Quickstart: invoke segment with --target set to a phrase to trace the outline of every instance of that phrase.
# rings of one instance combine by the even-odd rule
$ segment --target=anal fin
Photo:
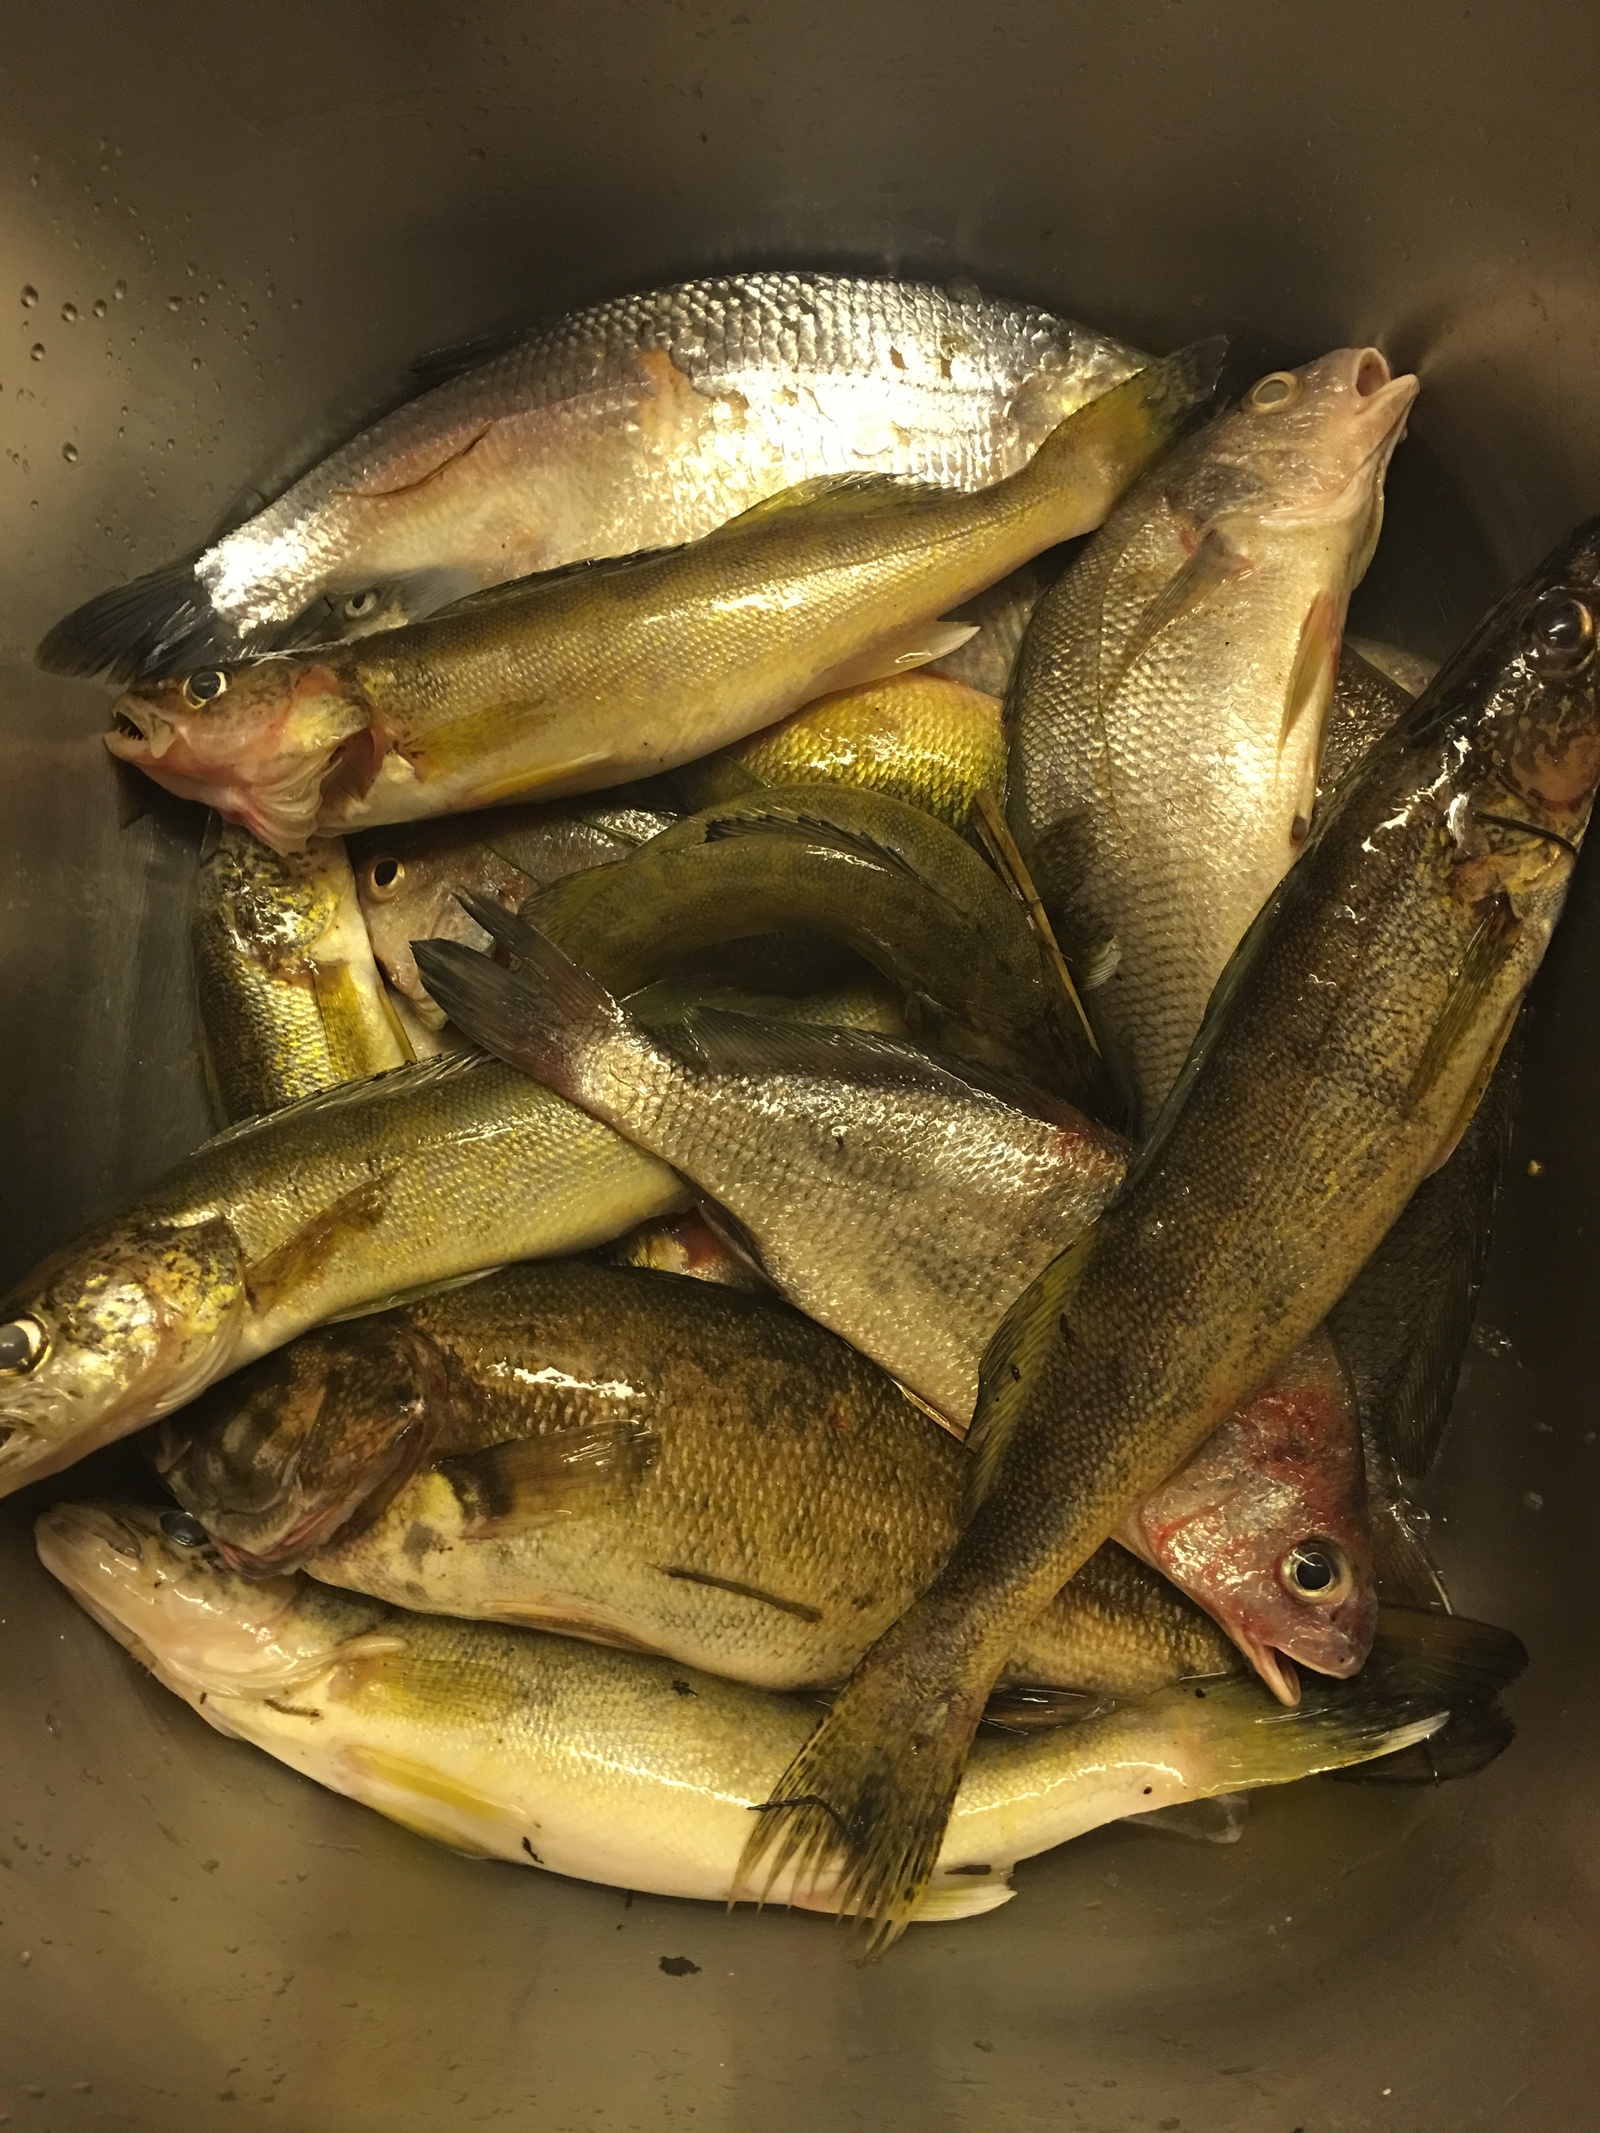
[[[892,677],[949,656],[976,635],[979,626],[959,621],[923,621],[897,633],[815,679],[808,693],[808,699]]]

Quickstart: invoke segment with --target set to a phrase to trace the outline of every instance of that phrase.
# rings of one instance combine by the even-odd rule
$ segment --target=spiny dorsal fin
[[[394,1097],[432,1088],[471,1072],[482,1071],[487,1061],[479,1052],[456,1051],[399,1066],[306,1096],[274,1110],[236,1122],[205,1141],[196,1154],[206,1154],[292,1121],[303,1121],[312,1115],[365,1105],[380,1088]]]

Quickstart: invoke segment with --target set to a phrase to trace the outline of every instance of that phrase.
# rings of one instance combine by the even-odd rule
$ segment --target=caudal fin
[[[782,1885],[791,1887],[790,1901],[804,1902],[807,1889],[838,1875],[830,1907],[855,1918],[865,1933],[868,1955],[887,1949],[912,1920],[927,1889],[985,1700],[987,1681],[964,1698],[951,1695],[947,1681],[925,1675],[898,1624],[874,1647],[757,1814],[734,1884],[741,1897],[762,1901]]]
[[[1116,474],[1116,488],[1105,506],[1183,433],[1197,413],[1211,400],[1227,349],[1227,339],[1216,335],[1151,363],[1078,409],[1050,432],[1024,474],[1035,485],[1067,479],[1069,487],[1076,471],[1091,465]]]
[[[531,924],[487,899],[471,896],[460,899],[472,918],[517,959],[517,971],[505,970],[487,956],[453,941],[414,941],[412,948],[427,990],[456,1025],[492,1053],[564,1096],[580,1102],[583,1063],[597,1045],[634,1027],[612,996]]]
[[[237,632],[218,615],[190,557],[104,592],[73,610],[48,632],[36,649],[36,663],[47,671],[72,676],[102,675],[124,683],[236,656],[242,648]]]

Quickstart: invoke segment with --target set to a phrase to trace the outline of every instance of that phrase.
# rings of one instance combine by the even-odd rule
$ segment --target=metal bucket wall
[[[252,484],[271,485],[401,389],[408,357],[514,319],[722,265],[802,262],[982,280],[1160,348],[1221,328],[1262,366],[1370,338],[1425,385],[1391,482],[1390,525],[1354,625],[1438,654],[1512,575],[1600,500],[1597,62],[1586,16],[1562,5],[1287,8],[1243,0],[1119,9],[1041,0],[985,7],[546,0],[543,6],[79,4],[12,12],[0,81],[0,1002],[0,1277],[8,1279],[207,1130],[188,987],[185,905],[197,834],[189,811],[119,781],[99,744],[104,695],[34,673],[29,648],[77,600],[196,544]],[[1114,1829],[1023,1869],[1015,1903],[973,1924],[915,1932],[880,1968],[857,1969],[828,1925],[621,1895],[456,1859],[209,1733],[98,1633],[33,1564],[28,1526],[50,1483],[0,1512],[0,2123],[54,2128],[434,2129],[483,2122],[542,2129],[1157,2128],[1193,2133],[1576,2127],[1591,2122],[1595,2065],[1595,1435],[1600,883],[1590,861],[1536,993],[1522,1125],[1477,1340],[1434,1496],[1457,1604],[1516,1627],[1532,1651],[1513,1750],[1475,1783],[1426,1794],[1318,1783],[1260,1801],[1240,1847],[1214,1852]]]

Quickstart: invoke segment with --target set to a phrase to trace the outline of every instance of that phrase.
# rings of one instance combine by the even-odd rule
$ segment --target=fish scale
[[[429,389],[330,455],[271,504],[197,557],[96,598],[58,624],[40,648],[41,663],[63,672],[109,671],[122,679],[271,646],[295,623],[323,640],[413,619],[468,591],[564,563],[690,541],[793,482],[866,469],[976,490],[1018,470],[1058,421],[1141,366],[1140,352],[1040,309],[937,287],[876,279],[780,273],[718,276],[601,303],[529,334]],[[336,598],[359,593],[359,613]]]

